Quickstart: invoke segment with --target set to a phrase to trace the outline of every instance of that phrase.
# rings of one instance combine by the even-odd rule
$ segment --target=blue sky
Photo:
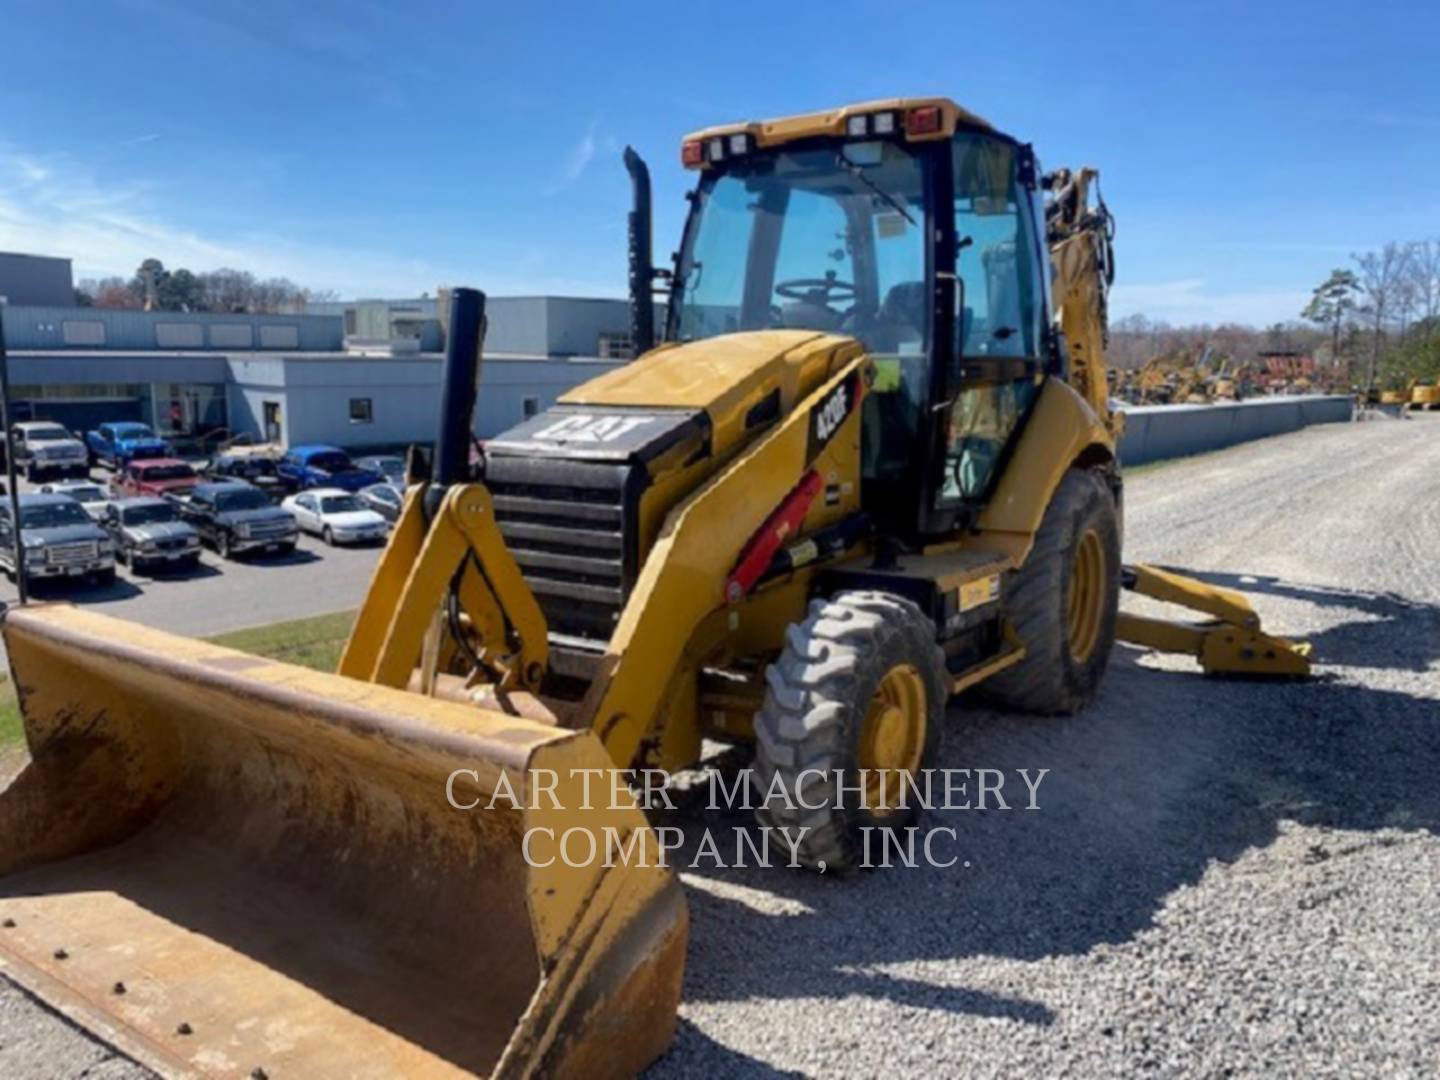
[[[1295,315],[1312,286],[1352,251],[1440,233],[1440,82],[1435,75],[1440,6],[1427,2],[1176,2],[1059,4],[898,3],[466,4],[205,2],[43,3],[7,3],[5,63],[0,70],[0,248],[71,256],[79,276],[130,272],[148,254],[198,271],[229,265],[351,295],[414,295],[443,283],[476,285],[494,293],[623,294],[628,189],[619,151],[629,141],[649,159],[655,176],[657,255],[667,255],[678,235],[689,178],[677,165],[680,136],[710,122],[762,118],[894,94],[944,93],[1036,146],[1043,164],[1096,163],[1119,224],[1116,314],[1140,312],[1178,322],[1234,320],[1261,324]]]

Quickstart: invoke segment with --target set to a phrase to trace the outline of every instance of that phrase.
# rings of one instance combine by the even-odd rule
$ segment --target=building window
[[[373,418],[372,398],[349,398],[349,418],[351,423],[371,423]]]
[[[66,320],[62,322],[62,337],[65,345],[103,345],[106,339],[105,324],[100,321],[88,321]]]
[[[522,400],[522,408],[523,418],[528,419],[539,414],[540,410],[540,399],[536,396],[525,396]]]
[[[612,332],[599,334],[597,349],[597,356],[602,359],[621,360],[631,360],[634,356],[634,345],[629,333]]]

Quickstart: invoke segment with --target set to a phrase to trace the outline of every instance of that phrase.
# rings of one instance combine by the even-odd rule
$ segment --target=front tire
[[[216,543],[216,551],[220,558],[227,560],[232,559],[232,545],[230,535],[224,531],[217,532]]]
[[[335,546],[335,538],[332,530],[328,525],[322,529],[322,541],[328,546]]]
[[[1027,653],[1022,660],[982,683],[985,695],[1004,707],[1041,715],[1065,715],[1087,706],[1097,692],[1113,646],[1120,587],[1120,538],[1117,505],[1103,476],[1098,470],[1073,468],[1066,473],[1052,498],[1025,563],[1012,576],[1006,587],[1006,616]]]
[[[800,836],[797,858],[812,869],[848,871],[862,864],[866,850],[864,828],[901,829],[913,822],[920,809],[914,798],[904,799],[906,773],[919,774],[933,763],[949,693],[943,654],[936,644],[934,623],[912,602],[884,592],[856,591],[812,602],[806,620],[787,629],[785,649],[766,672],[768,687],[764,703],[755,719],[756,753],[752,780],[764,805],[756,811],[762,826],[787,829],[790,838]],[[836,791],[836,772],[842,776],[845,791]],[[793,805],[774,793],[782,786]]]

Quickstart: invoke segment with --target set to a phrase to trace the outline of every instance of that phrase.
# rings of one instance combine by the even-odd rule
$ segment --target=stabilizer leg
[[[1297,643],[1267,634],[1261,628],[1259,616],[1243,594],[1170,571],[1142,564],[1124,566],[1121,583],[1132,592],[1213,616],[1204,623],[1184,623],[1120,612],[1117,619],[1117,638],[1160,651],[1194,655],[1207,675],[1237,675],[1257,677],[1305,678],[1311,674],[1309,643]]]

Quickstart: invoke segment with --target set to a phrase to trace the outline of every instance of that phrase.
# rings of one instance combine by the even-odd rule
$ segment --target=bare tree
[[[1367,317],[1372,333],[1371,357],[1367,383],[1368,388],[1375,387],[1387,323],[1395,317],[1409,263],[1409,247],[1392,241],[1385,244],[1380,251],[1351,255],[1357,269],[1357,277],[1364,302],[1359,311]]]
[[[1428,340],[1440,333],[1440,239],[1432,238],[1412,244],[1409,262],[1409,275],[1416,313],[1422,324],[1422,335]]]

